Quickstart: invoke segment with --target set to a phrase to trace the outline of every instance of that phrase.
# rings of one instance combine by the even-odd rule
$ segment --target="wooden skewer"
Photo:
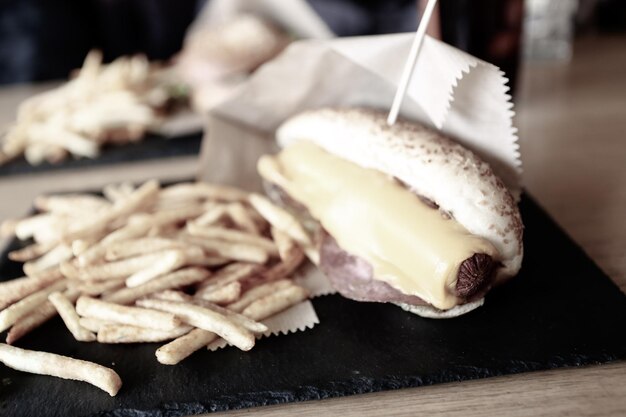
[[[429,0],[419,24],[410,52],[401,76],[400,82],[393,101],[387,120],[388,125],[392,125],[396,122],[399,112],[402,103],[412,76],[428,25],[437,2],[437,0]]]

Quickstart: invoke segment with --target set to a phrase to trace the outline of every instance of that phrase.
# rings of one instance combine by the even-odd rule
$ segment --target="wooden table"
[[[524,68],[517,108],[525,173],[525,187],[613,279],[624,292],[626,288],[626,226],[623,217],[626,212],[626,71],[625,36],[582,39],[576,43],[574,59],[570,66],[550,64],[529,64]],[[230,414],[285,415],[411,415],[418,413],[431,416],[516,415],[626,415],[626,361],[608,365],[547,371],[426,387],[238,411]],[[178,158],[165,161],[119,165],[114,169],[103,167],[77,172],[65,171],[42,175],[29,175],[0,178],[0,218],[17,216],[25,212],[35,196],[45,191],[96,188],[110,182],[126,180],[136,181],[153,177],[172,179],[188,178],[195,174],[197,166],[194,158]],[[12,117],[16,101],[33,91],[31,86],[0,90],[0,123]]]

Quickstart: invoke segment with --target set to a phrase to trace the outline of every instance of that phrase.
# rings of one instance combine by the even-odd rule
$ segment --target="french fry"
[[[211,293],[217,288],[246,278],[261,271],[261,267],[255,264],[239,263],[233,263],[219,270],[208,279],[201,283],[196,294],[197,297],[204,298],[205,294]]]
[[[139,306],[170,312],[181,318],[184,322],[193,326],[219,335],[233,345],[244,351],[250,350],[254,346],[255,342],[254,336],[250,331],[235,323],[227,317],[212,310],[195,305],[169,301],[150,299],[137,300]]]
[[[121,93],[104,95],[97,103],[101,105],[96,107],[104,108],[109,107],[108,112],[93,112],[86,117],[85,114],[76,113],[74,120],[78,124],[82,122],[82,126],[73,126],[80,128],[90,130],[89,134],[94,136],[101,132],[100,139],[116,144],[132,142],[141,139],[144,132],[154,119],[154,114],[151,108],[135,100],[127,94]],[[110,109],[110,103],[106,103],[107,99],[110,101],[116,101],[119,108],[114,110]]]
[[[83,268],[79,268],[72,262],[66,262],[61,264],[61,271],[66,277],[71,279],[95,281],[126,277],[150,267],[161,259],[161,253],[154,253],[103,264],[89,265]]]
[[[181,250],[166,250],[166,251],[155,253],[158,258],[153,264],[132,274],[126,281],[126,285],[129,287],[136,287],[149,281],[157,277],[168,273],[179,268],[185,264],[186,260],[185,253]]]
[[[182,325],[172,330],[158,330],[126,325],[114,324],[106,324],[100,327],[97,336],[98,343],[146,343],[161,342],[174,339],[190,332],[194,327]]]
[[[201,202],[197,200],[169,199],[161,200],[163,199],[157,199],[151,207],[151,212],[157,214],[165,211],[169,212],[173,212],[177,210],[180,210],[191,207],[202,207]],[[206,210],[202,210],[202,212],[195,217],[200,215]]]
[[[275,227],[271,227],[271,234],[276,246],[281,259],[284,261],[290,258],[294,250],[297,250],[295,241],[288,235]]]
[[[77,261],[80,266],[86,266],[96,263],[105,257],[108,245],[119,242],[139,237],[146,233],[152,225],[148,216],[135,216],[130,219],[127,225],[107,235],[99,242],[95,244],[85,251],[79,254],[78,253]]]
[[[261,264],[265,263],[269,257],[267,252],[257,246],[246,244],[225,242],[221,241],[213,241],[193,236],[183,236],[182,239],[194,245],[200,246],[208,252],[216,254],[218,257],[230,259],[237,261],[250,262]]]
[[[9,367],[17,370],[36,374],[53,376],[65,379],[69,379],[87,382],[103,390],[112,396],[116,395],[122,385],[122,381],[117,373],[110,369],[94,363],[75,359],[50,353],[22,349],[4,344],[0,344],[0,361]]]
[[[212,240],[222,240],[228,242],[245,244],[259,247],[271,255],[277,256],[278,254],[275,243],[274,242],[264,237],[248,233],[230,229],[218,227],[204,226],[198,226],[192,223],[187,225],[187,229],[191,235]]]
[[[81,82],[88,83],[93,81],[97,76],[101,69],[102,65],[102,51],[95,49],[91,49],[88,53],[85,58],[82,66],[76,79],[76,83]]]
[[[240,297],[241,291],[241,283],[237,281],[220,286],[214,287],[213,288],[203,292],[201,298],[204,300],[218,304],[227,304],[231,303],[235,301]]]
[[[206,270],[201,268],[194,267],[190,268],[185,268],[162,276],[138,286],[131,288],[124,288],[102,298],[106,301],[121,304],[129,304],[140,298],[153,293],[174,288],[179,288],[194,284],[207,278],[211,274]]]
[[[307,299],[308,295],[307,291],[303,288],[295,285],[293,285],[279,291],[256,300],[246,307],[241,314],[254,320],[257,321],[270,317],[284,310],[289,307]]]
[[[200,205],[187,205],[178,209],[176,209],[159,211],[151,216],[152,225],[164,226],[189,220],[201,215],[205,211]]]
[[[283,188],[286,188],[287,181],[283,174],[278,162],[272,157],[268,155],[263,155],[258,159],[257,164],[257,169],[262,178],[266,179],[266,180]]]
[[[150,295],[150,298],[169,301],[187,302],[189,296],[183,292],[179,290],[165,290]]]
[[[77,222],[85,217],[77,218],[72,218],[64,216],[58,216],[54,215],[52,220],[48,226],[39,228],[34,231],[32,238],[37,243],[53,243],[57,244],[60,243],[59,238],[60,233],[65,229],[73,222]]]
[[[53,292],[48,296],[48,300],[55,308],[68,329],[77,341],[86,342],[91,342],[97,340],[94,334],[88,330],[82,327],[79,323],[79,317],[75,310],[73,305],[68,298],[59,292]]]
[[[115,203],[124,199],[130,196],[134,191],[134,187],[126,182],[121,184],[110,184],[106,185],[103,189],[103,193],[106,199],[111,202]]]
[[[173,365],[177,364],[189,356],[196,351],[206,346],[218,338],[216,334],[205,330],[196,328],[185,335],[178,338],[167,344],[160,347],[156,352],[156,356],[159,363],[167,365]]]
[[[12,344],[26,334],[58,314],[56,308],[47,300],[40,308],[22,317],[12,326],[7,334],[6,341],[7,344]]]
[[[129,182],[123,182],[118,185],[118,188],[119,192],[127,196],[132,194],[135,190],[135,186]]]
[[[243,207],[247,212],[249,216],[255,223],[261,232],[268,228],[269,224],[266,219],[257,212],[253,207],[248,205],[244,205]]]
[[[91,246],[83,245],[83,243],[87,241],[84,239],[78,239],[73,241],[72,251],[76,257],[75,263],[83,267],[96,263],[104,258],[106,253],[106,245],[102,243],[102,241],[95,244]],[[76,247],[73,245],[76,244]]]
[[[106,325],[117,324],[112,322],[104,320],[94,318],[90,317],[79,317],[79,324],[86,329],[94,333],[98,333],[103,326]]]
[[[92,213],[101,211],[110,208],[111,204],[101,197],[88,194],[71,194],[73,195],[51,196],[40,196],[35,199],[34,204],[35,208],[41,211],[45,211],[61,215],[76,215],[77,212],[82,213]]]
[[[165,225],[155,225],[149,228],[144,237],[144,238],[149,239],[159,238],[162,239],[173,239],[177,238],[179,233],[181,229],[175,224],[167,224]],[[181,246],[179,243],[179,247]]]
[[[303,250],[306,256],[314,265],[318,266],[320,262],[320,254],[318,249],[312,246],[305,246],[304,245]]]
[[[246,192],[235,188],[222,185],[210,184],[198,182],[200,183],[188,183],[171,186],[163,190],[160,194],[159,199],[162,200],[173,199],[177,200],[184,199],[206,199],[222,201],[245,201],[248,195]]]
[[[69,90],[69,85],[58,89],[53,90],[31,97],[26,100],[18,107],[17,118],[18,121],[25,121],[30,123],[16,124],[12,130],[16,133],[16,137],[11,141],[15,146],[24,144],[24,148],[29,142],[30,138],[26,135],[28,126],[35,120],[43,118],[46,109],[50,109],[54,106],[64,106],[67,98],[62,95]]]
[[[81,281],[77,280],[69,282],[69,286],[79,291],[83,294],[91,296],[98,296],[108,291],[117,290],[125,286],[125,278],[115,278],[102,281]]]
[[[189,224],[194,224],[198,226],[207,226],[215,224],[227,215],[227,210],[225,206],[221,205],[217,205],[212,207],[199,217]]]
[[[58,269],[52,269],[31,277],[23,277],[0,283],[0,310],[20,300],[29,295],[34,293],[63,278],[63,276]]]
[[[257,322],[247,317],[223,307],[221,307],[213,303],[206,300],[196,298],[183,293],[181,296],[183,302],[185,302],[197,305],[201,307],[209,309],[230,319],[244,328],[254,333],[263,333],[269,329],[262,323]]]
[[[155,278],[169,273],[185,265],[196,266],[210,266],[221,265],[227,261],[222,258],[211,256],[206,256],[202,248],[195,246],[188,246],[181,249],[171,250],[161,252],[161,259],[151,267],[138,272],[129,277],[126,281],[126,286],[131,287],[138,286]]]
[[[14,233],[19,239],[24,240],[31,238],[38,229],[50,228],[57,220],[51,213],[42,213],[19,220],[14,224]]]
[[[122,288],[124,287],[122,286],[114,288],[110,289],[109,289],[105,291],[101,294],[100,295],[100,299],[109,295],[117,291]]]
[[[102,238],[101,243],[106,246],[114,243],[141,237],[152,227],[153,223],[150,216],[145,214],[137,214],[130,217],[125,225]]]
[[[32,276],[45,270],[56,266],[72,258],[73,254],[71,247],[62,243],[41,257],[33,261],[26,262],[23,266],[23,269],[27,276]]]
[[[51,123],[37,123],[28,127],[27,133],[31,142],[49,145],[60,146],[66,149],[70,152],[75,155],[91,158],[96,158],[99,154],[99,150],[97,144],[82,135],[76,133],[59,127]]]
[[[79,256],[84,253],[88,250],[93,246],[95,242],[91,239],[87,239],[83,238],[84,239],[78,239],[71,242],[71,244],[72,252],[75,257]]]
[[[259,227],[251,216],[247,209],[239,202],[235,202],[227,205],[226,210],[229,216],[235,225],[240,229],[248,233],[256,235],[260,235],[261,231]]]
[[[6,307],[37,291],[49,284],[48,283],[44,283],[35,277],[23,277],[5,281],[0,283],[0,310],[2,310]]]
[[[92,217],[85,221],[75,224],[61,235],[61,240],[67,241],[71,241],[104,229],[110,221],[127,216],[150,203],[157,195],[160,188],[158,181],[147,181],[130,195],[126,199],[116,202],[110,209],[103,213],[97,213],[97,216]]]
[[[19,124],[17,124],[10,127],[7,131],[5,135],[4,140],[2,144],[2,151],[5,156],[8,160],[15,158],[23,153],[28,143],[28,139],[25,134],[26,126]]]
[[[223,257],[212,255],[208,255],[204,254],[204,252],[202,256],[190,256],[190,252],[187,252],[186,255],[187,264],[191,266],[198,266],[213,267],[222,266],[228,264],[232,262],[231,260]]]
[[[53,292],[63,290],[66,286],[66,281],[63,280],[55,283],[32,294],[11,305],[0,312],[0,332],[1,332],[7,329],[21,318],[23,317],[46,302],[48,295]]]
[[[256,300],[279,291],[294,284],[289,280],[283,279],[281,280],[264,283],[258,286],[252,288],[243,294],[240,299],[226,306],[230,310],[237,312],[241,312],[249,305]]]
[[[24,150],[24,156],[26,160],[29,164],[33,166],[37,166],[41,164],[45,161],[47,152],[51,145],[44,143],[32,143]]]
[[[285,278],[292,274],[303,262],[305,257],[302,249],[298,248],[294,249],[289,258],[276,264],[261,274],[260,278],[264,281],[273,281]]]
[[[302,226],[293,215],[273,203],[265,197],[258,194],[251,194],[248,199],[251,205],[273,226],[287,234],[298,243],[305,246],[311,246],[312,243],[310,238]]]
[[[56,244],[52,242],[47,242],[45,243],[35,243],[27,246],[21,249],[11,251],[8,255],[9,259],[13,261],[20,262],[25,262],[33,260],[42,256],[54,248]]]
[[[116,217],[126,216],[136,211],[141,208],[147,207],[150,203],[156,199],[160,190],[160,183],[156,180],[148,180],[136,189],[131,192],[126,198],[121,201],[114,203],[112,209]]]
[[[171,249],[177,249],[182,248],[183,244],[179,241],[175,240],[156,237],[150,237],[146,238],[141,238],[119,242],[115,242],[107,247],[105,258],[108,261],[114,261],[140,255]]]
[[[7,335],[6,340],[7,344],[12,344],[56,315],[57,315],[57,310],[49,301],[45,301],[45,303],[25,316],[21,318],[12,326]],[[68,289],[63,293],[72,303],[77,299],[79,295],[78,291],[72,289]]]
[[[181,324],[180,320],[172,314],[166,312],[158,311],[135,307],[122,306],[115,304],[98,300],[88,297],[82,296],[77,300],[76,309],[77,313],[84,317],[91,317],[123,324],[160,330],[173,330]]]

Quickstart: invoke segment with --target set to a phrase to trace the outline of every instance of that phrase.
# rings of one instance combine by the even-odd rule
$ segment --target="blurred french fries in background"
[[[176,78],[173,71],[148,62],[145,56],[123,56],[108,64],[103,64],[101,52],[92,49],[87,56],[82,67],[74,78],[58,87],[27,99],[18,108],[16,120],[6,131],[0,141],[0,165],[23,155],[31,165],[38,165],[44,162],[58,163],[69,156],[77,157],[96,158],[102,146],[108,144],[118,145],[141,140],[146,132],[158,126],[174,101],[185,101],[184,85]]]

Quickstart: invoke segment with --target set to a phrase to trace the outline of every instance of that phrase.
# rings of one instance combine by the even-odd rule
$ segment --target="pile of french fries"
[[[24,277],[0,283],[0,331],[8,330],[5,344],[0,344],[0,361],[15,369],[90,382],[115,396],[122,382],[114,371],[99,365],[48,353],[29,351],[11,346],[22,337],[58,314],[76,340],[82,342],[117,343],[168,342],[156,350],[156,359],[163,364],[172,365],[221,338],[245,352],[253,347],[257,336],[269,330],[261,321],[309,298],[307,291],[292,281],[293,274],[307,257],[317,264],[318,255],[308,234],[293,216],[264,197],[234,188],[206,183],[183,183],[163,188],[155,181],[149,181],[136,188],[129,184],[106,186],[102,197],[89,194],[41,196],[34,202],[38,213],[26,218],[3,221],[1,234],[34,242],[9,253],[10,260],[23,262]]]
[[[93,158],[97,157],[101,146],[105,144],[122,144],[142,139],[146,131],[158,125],[161,121],[160,112],[178,92],[171,71],[151,65],[144,56],[121,57],[104,66],[100,51],[93,50],[87,56],[82,67],[74,78],[57,88],[29,98],[19,106],[15,123],[7,129],[0,141],[0,165],[23,155],[30,164],[37,165],[43,162],[58,163],[69,156]]]

